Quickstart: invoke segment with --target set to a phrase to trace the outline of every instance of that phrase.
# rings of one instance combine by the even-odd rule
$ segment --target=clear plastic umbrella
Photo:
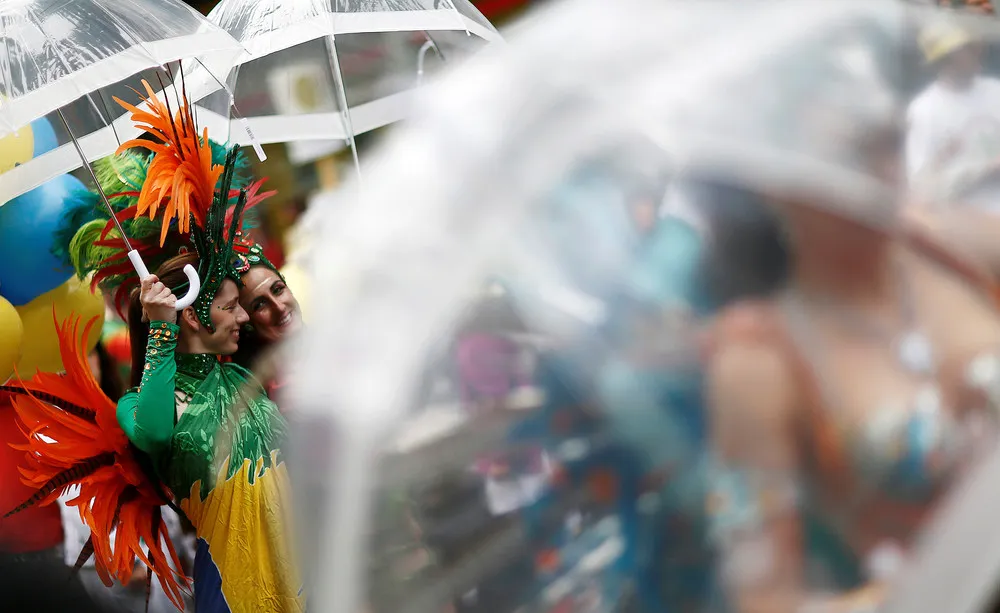
[[[346,142],[353,148],[354,136],[400,120],[409,112],[411,93],[426,72],[443,62],[458,60],[488,43],[500,40],[498,32],[467,0],[314,0],[298,2],[222,0],[209,15],[209,19],[229,32],[246,47],[250,55],[234,73],[235,105],[218,94],[202,103],[204,121],[237,121],[230,138],[237,142],[284,142],[324,140]]]
[[[729,258],[724,281],[764,274],[753,267],[757,251],[781,240],[780,218],[797,210],[779,207],[774,231],[748,250],[749,262],[731,249],[776,212],[763,204],[773,198],[889,234],[897,231],[899,187],[892,169],[906,101],[927,77],[917,42],[923,26],[945,14],[890,1],[705,2],[620,0],[611,11],[603,0],[578,0],[543,9],[511,36],[504,53],[484,52],[421,93],[415,117],[371,160],[363,193],[317,220],[310,292],[314,300],[309,335],[294,346],[294,410],[312,423],[328,421],[335,431],[336,462],[304,467],[306,484],[331,488],[319,550],[315,606],[332,611],[528,610],[532,611],[725,610],[704,515],[707,500],[706,417],[698,393],[698,322],[685,317],[700,305],[685,283],[686,240]],[[432,348],[444,337],[463,336],[480,287],[499,276],[525,327],[535,334],[521,349],[542,356],[535,393],[510,393],[490,410],[463,402],[409,411]],[[950,611],[954,596],[926,567],[919,582],[905,582],[907,613]],[[810,560],[801,573],[812,594],[830,594],[864,582],[864,569],[851,578],[834,574],[827,560]],[[642,233],[638,204],[652,198],[658,230],[674,232],[660,245]],[[735,207],[683,186],[691,176],[712,178]],[[882,555],[868,572],[879,579],[898,571],[897,559]],[[971,21],[965,27],[998,41],[996,22]],[[749,569],[772,554],[766,543],[745,561]],[[498,335],[515,342],[524,331],[504,322]],[[699,244],[699,221],[720,234]],[[922,524],[903,537],[908,547],[920,543]],[[823,484],[808,482],[801,492],[806,497]],[[832,532],[827,541],[854,555]],[[511,392],[529,392],[512,377]]]
[[[127,113],[111,100],[115,96],[134,102],[139,102],[129,87],[140,89],[139,78],[146,78],[158,91],[160,87],[154,72],[170,65],[176,75],[178,59],[197,58],[186,66],[189,95],[200,98],[223,86],[225,77],[244,49],[231,37],[179,0],[149,2],[138,0],[113,1],[95,0],[60,2],[45,0],[13,0],[0,7],[0,139],[24,130],[34,121],[45,117],[50,128],[38,137],[47,141],[0,171],[0,204],[60,174],[79,168],[82,162],[73,144],[74,136],[88,161],[113,153],[120,142],[137,134]],[[171,78],[164,72],[161,76],[168,84]]]
[[[112,100],[116,97],[137,104],[142,80],[151,83],[158,95],[176,99],[182,89],[195,100],[225,86],[224,78],[244,50],[232,37],[179,0],[81,0],[67,3],[53,0],[14,0],[0,4],[0,137],[5,143],[4,167],[0,169],[0,205],[60,175],[84,166],[96,184],[89,162],[113,153],[121,143],[138,135],[130,113]],[[130,254],[140,276],[148,274],[134,250]]]

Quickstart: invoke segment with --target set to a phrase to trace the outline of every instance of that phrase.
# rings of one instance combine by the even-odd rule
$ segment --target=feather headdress
[[[163,245],[172,220],[176,218],[179,232],[190,233],[190,220],[203,225],[214,198],[216,184],[223,171],[222,166],[214,163],[207,128],[199,136],[191,107],[185,96],[182,100],[176,115],[172,114],[168,103],[157,98],[148,82],[142,80],[147,96],[141,96],[151,110],[145,111],[119,99],[114,100],[130,112],[137,126],[158,137],[163,142],[155,142],[144,139],[134,139],[121,144],[116,153],[120,153],[137,148],[145,149],[155,154],[146,171],[137,204],[136,216],[147,215],[152,221],[163,206],[160,245]]]
[[[121,313],[131,291],[139,284],[116,227],[97,193],[89,190],[80,190],[71,196],[61,228],[57,232],[56,253],[67,265],[72,265],[81,280],[92,274],[92,285],[113,297],[113,302]],[[155,270],[166,260],[191,247],[191,236],[179,233],[175,221],[161,245],[162,221],[136,215],[140,194],[154,155],[146,151],[130,150],[120,154],[100,159],[93,164],[97,177],[133,247],[137,249],[150,269]],[[250,207],[275,192],[259,193],[263,179],[250,185],[249,162],[241,152],[235,159],[232,184],[230,188],[230,209],[241,189],[249,189]],[[229,149],[218,143],[210,141],[213,163],[222,168],[226,162]]]
[[[215,200],[207,212],[204,226],[195,225],[192,229],[192,241],[199,258],[199,274],[202,284],[201,294],[193,305],[201,323],[210,330],[214,330],[210,315],[211,302],[225,279],[232,279],[239,284],[241,274],[247,271],[252,263],[262,263],[274,269],[273,265],[264,258],[259,246],[249,241],[244,234],[244,221],[246,211],[275,192],[259,193],[262,181],[256,182],[247,189],[237,190],[232,189],[235,164],[239,149],[233,148],[228,155]],[[229,199],[235,192],[236,204],[230,208]],[[186,286],[170,288],[176,292],[183,290]]]
[[[142,82],[147,95],[138,94],[149,110],[115,99],[130,112],[137,126],[155,139],[138,138],[122,143],[116,154],[95,162],[94,168],[99,184],[133,248],[137,250],[150,270],[156,270],[163,262],[194,247],[203,260],[221,257],[230,258],[234,251],[269,265],[259,247],[246,241],[243,232],[247,227],[253,207],[275,192],[260,192],[264,179],[250,183],[247,157],[210,140],[206,131],[199,132],[192,109],[185,95],[179,96],[176,114],[167,101],[157,98],[147,81]],[[57,247],[57,252],[70,262],[81,279],[93,273],[92,284],[111,296],[116,307],[121,314],[132,290],[139,285],[119,232],[97,192],[76,193],[65,220],[66,226],[58,232],[66,246]],[[218,286],[203,275],[201,297],[211,301]],[[215,254],[215,249],[225,247],[227,255]],[[218,268],[204,260],[201,267]],[[236,206],[243,193],[244,204]]]

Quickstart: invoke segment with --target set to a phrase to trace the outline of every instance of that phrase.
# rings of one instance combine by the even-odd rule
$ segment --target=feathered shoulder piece
[[[131,446],[116,417],[116,403],[103,394],[88,365],[85,339],[98,320],[91,320],[80,330],[80,318],[72,318],[62,322],[56,321],[65,374],[38,373],[30,380],[0,387],[0,394],[13,395],[12,403],[29,442],[20,449],[26,452],[20,470],[24,483],[37,489],[31,497],[14,509],[3,509],[7,516],[34,505],[48,505],[72,488],[79,487],[78,493],[68,504],[78,509],[81,518],[92,533],[77,561],[77,569],[92,555],[101,580],[110,587],[114,578],[127,584],[137,559],[155,574],[169,599],[182,611],[181,588],[189,586],[189,580],[173,570],[181,567],[161,514],[161,505],[170,503],[171,497],[145,462],[144,456]],[[111,531],[117,530],[113,541]]]

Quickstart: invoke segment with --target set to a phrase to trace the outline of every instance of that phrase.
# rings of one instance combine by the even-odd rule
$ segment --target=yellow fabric
[[[291,545],[292,533],[285,515],[279,512],[279,505],[289,508],[291,495],[286,465],[278,462],[276,452],[272,456],[275,468],[263,470],[263,459],[259,459],[253,468],[255,476],[252,484],[250,479],[251,461],[247,459],[231,479],[226,479],[228,459],[218,474],[215,486],[203,501],[200,497],[201,482],[193,484],[189,496],[179,504],[195,527],[198,535],[208,543],[212,558],[221,575],[223,594],[233,613],[292,613],[305,611],[305,599],[301,594],[302,583],[298,574]]]

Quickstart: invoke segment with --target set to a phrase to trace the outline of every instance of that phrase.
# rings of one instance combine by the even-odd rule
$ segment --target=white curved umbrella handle
[[[177,300],[175,308],[178,312],[192,305],[197,298],[200,291],[200,278],[194,267],[189,264],[182,269],[189,281],[189,288],[186,294]],[[141,280],[151,275],[150,274],[139,254],[135,249],[128,251],[128,257]]]

